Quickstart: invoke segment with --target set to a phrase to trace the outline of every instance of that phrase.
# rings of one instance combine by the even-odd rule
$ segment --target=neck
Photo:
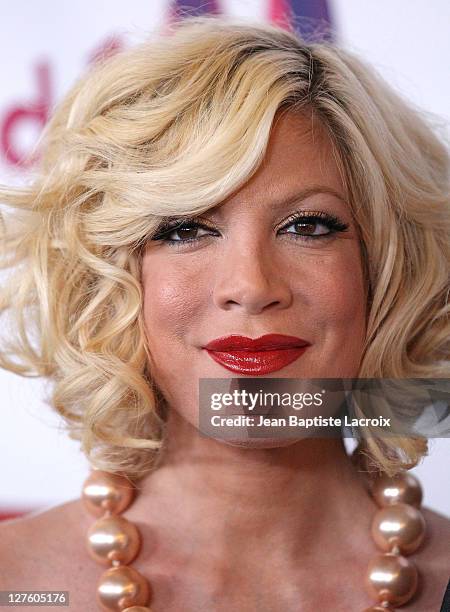
[[[247,555],[273,554],[274,548],[297,562],[301,558],[323,557],[324,546],[341,554],[344,546],[352,553],[348,535],[354,547],[353,554],[366,549],[370,541],[370,524],[376,508],[367,491],[364,481],[355,469],[346,451],[342,438],[312,438],[300,440],[287,446],[267,449],[242,448],[206,437],[175,413],[170,414],[167,425],[167,442],[162,452],[158,468],[140,483],[136,518],[146,524],[164,520],[170,532],[183,534],[182,540],[208,544],[219,555],[228,555],[238,551]]]

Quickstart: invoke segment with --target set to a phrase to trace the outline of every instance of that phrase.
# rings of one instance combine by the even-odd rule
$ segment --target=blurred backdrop
[[[82,0],[66,2],[16,0],[2,3],[0,26],[0,79],[3,85],[0,91],[0,182],[19,185],[29,178],[32,167],[25,161],[55,105],[82,71],[99,56],[135,44],[164,27],[182,7],[190,13],[221,12],[252,20],[271,21],[284,25],[292,18],[300,31],[307,34],[316,29],[372,63],[392,85],[414,104],[422,109],[448,138],[450,119],[449,38],[450,6],[447,0],[395,0],[247,0],[186,0],[182,2],[166,0],[136,0],[126,3],[119,0]],[[21,378],[0,370],[0,455],[2,462],[0,473],[0,517],[38,510],[78,497],[89,467],[76,442],[69,440],[63,429],[62,423],[44,401],[50,390],[46,381]],[[430,454],[413,472],[421,479],[425,494],[424,504],[450,517],[450,492],[448,477],[450,440],[433,438],[430,442]],[[350,451],[354,445],[353,440],[345,440]]]

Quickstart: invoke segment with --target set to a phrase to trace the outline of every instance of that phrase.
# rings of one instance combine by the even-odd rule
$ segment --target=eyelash
[[[339,232],[344,232],[348,230],[349,225],[341,221],[335,215],[321,211],[312,213],[303,211],[294,213],[287,219],[285,224],[279,229],[284,229],[299,222],[303,223],[314,224],[320,223],[329,229],[328,233],[315,235],[304,235],[293,232],[284,232],[291,235],[296,239],[306,240],[305,241],[329,238],[332,235]],[[172,247],[177,247],[198,242],[207,235],[197,237],[178,240],[173,240],[166,237],[174,231],[182,229],[191,228],[203,229],[213,231],[213,228],[198,222],[193,218],[183,218],[171,223],[161,226],[157,231],[152,240],[157,241],[161,241]]]

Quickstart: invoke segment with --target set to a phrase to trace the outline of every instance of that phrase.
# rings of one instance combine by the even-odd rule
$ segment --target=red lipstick
[[[252,339],[244,336],[236,335],[225,336],[211,341],[204,347],[212,358],[226,369],[238,374],[257,375],[267,374],[281,369],[299,358],[311,344],[309,342],[297,337],[280,334],[267,334],[256,339]]]

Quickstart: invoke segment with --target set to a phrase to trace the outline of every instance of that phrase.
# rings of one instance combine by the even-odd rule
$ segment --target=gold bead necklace
[[[83,485],[82,498],[86,508],[97,519],[88,531],[87,548],[91,557],[100,564],[110,567],[100,577],[97,589],[97,603],[101,611],[128,612],[151,612],[150,603],[152,593],[150,585],[145,577],[129,565],[138,555],[141,544],[140,532],[134,524],[120,515],[132,503],[136,490],[126,477],[94,469]],[[367,608],[362,612],[384,612],[391,611],[409,601],[416,593],[418,582],[418,572],[414,563],[405,557],[418,549],[425,537],[425,521],[420,510],[422,499],[422,488],[416,477],[404,470],[393,478],[382,474],[372,478],[369,484],[369,491],[379,508],[372,521],[371,533],[375,543],[381,552],[374,557],[369,564],[366,574],[365,586],[370,597],[377,601],[374,606]],[[352,457],[353,462],[358,463],[357,448]]]

